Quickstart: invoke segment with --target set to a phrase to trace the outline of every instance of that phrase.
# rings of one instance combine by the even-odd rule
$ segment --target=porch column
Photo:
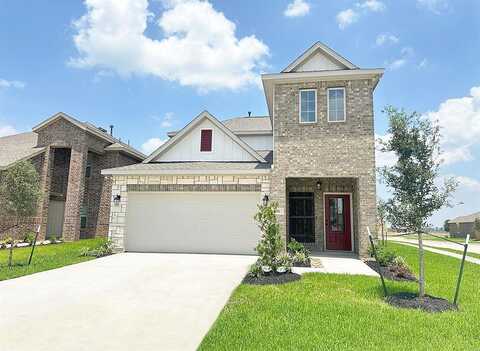
[[[69,171],[65,209],[63,229],[63,234],[64,240],[69,241],[79,240],[80,236],[80,211],[83,201],[84,191],[85,173],[88,151],[86,147],[77,147],[73,146],[71,150]]]
[[[280,235],[286,244],[287,238],[287,232],[286,227],[287,223],[286,212],[287,214],[286,191],[286,178],[282,176],[276,175],[272,175],[271,182],[271,201],[274,201],[278,203],[277,219],[279,223],[280,229]]]
[[[357,243],[358,247],[358,252],[360,257],[368,257],[368,248],[369,244],[367,228],[368,226],[373,234],[375,230],[376,220],[376,187],[375,176],[369,175],[367,176],[361,176],[358,178],[357,189],[357,200],[358,222],[358,239]]]
[[[46,236],[48,217],[48,210],[50,199],[51,177],[53,168],[54,154],[55,149],[49,146],[47,146],[43,156],[43,161],[41,169],[40,180],[40,187],[42,196],[39,201],[37,212],[37,217],[38,223],[35,223],[35,225],[40,224],[40,230],[38,240],[45,240]]]

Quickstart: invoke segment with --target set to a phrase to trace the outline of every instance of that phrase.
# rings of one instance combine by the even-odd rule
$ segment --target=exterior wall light
[[[262,200],[264,206],[267,206],[269,201],[269,198],[267,194],[265,194]]]
[[[116,194],[113,198],[113,201],[115,205],[119,205],[121,200],[121,196],[119,193],[117,196]]]
[[[317,181],[316,184],[316,186],[317,190],[321,190],[322,189],[322,185],[321,181]]]

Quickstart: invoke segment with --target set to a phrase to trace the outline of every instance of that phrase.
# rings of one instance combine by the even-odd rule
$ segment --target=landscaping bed
[[[457,310],[457,306],[445,299],[431,296],[427,295],[423,298],[419,298],[418,294],[414,293],[403,292],[391,295],[386,298],[387,302],[392,305],[399,308],[420,309],[427,312],[443,312],[448,311]]]
[[[243,283],[253,285],[271,285],[282,284],[295,281],[301,279],[301,275],[290,272],[286,272],[288,273],[276,274],[278,273],[266,275],[252,276],[249,274],[243,279]]]
[[[394,265],[384,266],[380,265],[380,267],[376,261],[372,260],[366,260],[365,263],[372,269],[378,273],[383,275],[387,279],[399,281],[417,281],[417,279],[413,273],[408,269]],[[379,269],[380,268],[380,272]]]

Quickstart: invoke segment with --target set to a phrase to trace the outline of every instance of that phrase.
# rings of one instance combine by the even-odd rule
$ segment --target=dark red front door
[[[351,220],[350,199],[350,195],[338,194],[329,194],[325,196],[325,208],[326,246],[327,250],[340,250],[351,251],[352,247],[351,238]]]

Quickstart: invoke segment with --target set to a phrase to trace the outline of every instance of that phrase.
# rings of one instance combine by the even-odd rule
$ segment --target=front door
[[[315,241],[315,232],[314,195],[312,192],[289,192],[289,237],[294,239],[299,242],[306,243],[311,243]]]
[[[346,194],[329,194],[325,196],[325,214],[326,250],[338,250],[351,251],[352,249],[351,234],[351,218],[350,195]]]

